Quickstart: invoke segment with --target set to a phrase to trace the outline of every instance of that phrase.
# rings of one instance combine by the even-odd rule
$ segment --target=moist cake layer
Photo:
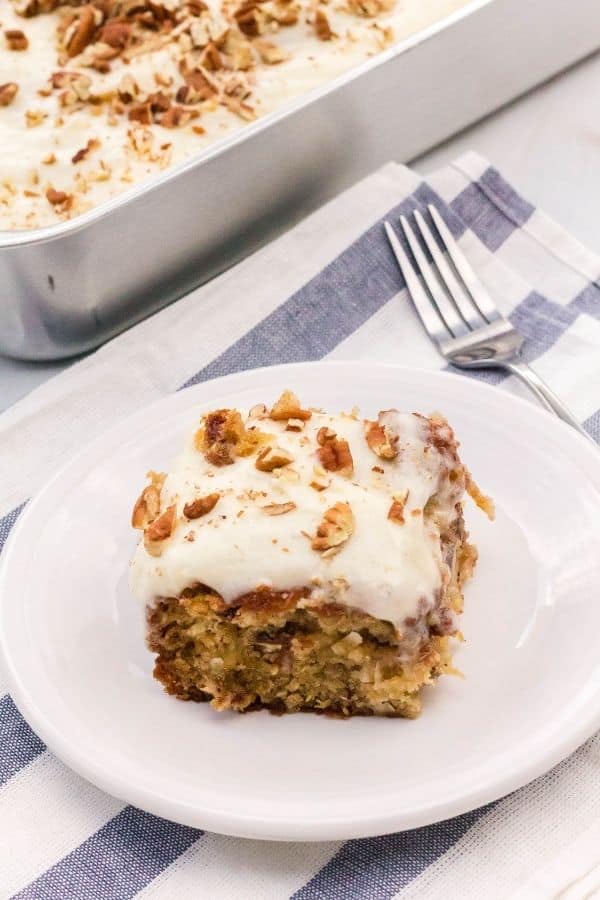
[[[297,0],[94,0],[2,0],[0,14],[0,230],[44,226],[86,211],[150,176],[187,159],[256,118],[272,111],[466,4],[468,0],[356,0],[331,3]]]

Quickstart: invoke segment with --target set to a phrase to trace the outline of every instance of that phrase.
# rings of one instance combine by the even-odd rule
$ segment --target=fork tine
[[[490,323],[497,320],[501,317],[486,289],[477,276],[461,250],[441,215],[434,205],[429,204],[428,209],[442,241],[455,268],[462,279],[474,304],[483,317]]]
[[[439,314],[454,337],[461,337],[469,333],[469,329],[458,313],[454,305],[447,295],[434,273],[433,268],[427,260],[418,240],[405,217],[401,215],[400,220],[404,233],[421,275],[425,282]]]
[[[464,319],[473,331],[483,326],[485,321],[479,312],[474,306],[469,296],[454,274],[445,256],[440,249],[428,225],[420,212],[415,209],[414,218],[421,235],[430,252],[442,281]]]
[[[448,339],[452,336],[444,324],[422,286],[415,271],[406,254],[394,230],[388,221],[384,221],[385,230],[395,256],[414,305],[417,312],[427,333],[437,344]]]

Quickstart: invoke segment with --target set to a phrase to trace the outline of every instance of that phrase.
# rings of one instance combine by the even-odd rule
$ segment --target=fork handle
[[[574,428],[596,446],[596,441],[589,435],[570,411],[537,374],[534,370],[524,363],[505,362],[504,367],[526,384],[546,409],[556,415],[565,422]]]

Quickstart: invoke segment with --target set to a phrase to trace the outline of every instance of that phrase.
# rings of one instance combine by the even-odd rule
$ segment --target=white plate
[[[98,786],[139,807],[183,823],[235,835],[275,839],[325,839],[367,836],[423,825],[458,814],[499,797],[539,775],[570,753],[600,726],[600,455],[574,431],[531,405],[466,377],[371,364],[298,364],[237,374],[183,391],[138,412],[97,440],[59,473],[22,514],[5,551],[0,583],[0,638],[12,696],[24,716],[57,756]],[[470,503],[466,518],[481,555],[475,578],[467,590],[463,627],[467,640],[455,653],[466,680],[446,678],[428,690],[419,720],[357,719],[343,721],[308,715],[274,717],[264,712],[244,715],[214,713],[206,704],[181,703],[165,694],[151,676],[152,658],[144,646],[142,611],[127,591],[127,567],[136,539],[129,526],[130,509],[149,468],[165,469],[202,409],[272,400],[286,385],[296,390],[304,403],[342,410],[358,403],[366,415],[387,407],[446,413],[461,440],[463,457],[482,487],[495,497],[498,513],[493,526]]]

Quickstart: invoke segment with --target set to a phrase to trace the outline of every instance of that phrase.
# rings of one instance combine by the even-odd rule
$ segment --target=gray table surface
[[[600,109],[598,87],[600,83],[600,54],[596,54],[551,81],[477,124],[412,163],[417,170],[425,174],[438,168],[467,150],[476,150],[493,162],[522,193],[560,222],[584,243],[600,253],[600,214],[593,199],[600,197]],[[71,362],[30,363],[11,360],[0,356],[0,410],[7,407],[41,383],[67,367]]]

